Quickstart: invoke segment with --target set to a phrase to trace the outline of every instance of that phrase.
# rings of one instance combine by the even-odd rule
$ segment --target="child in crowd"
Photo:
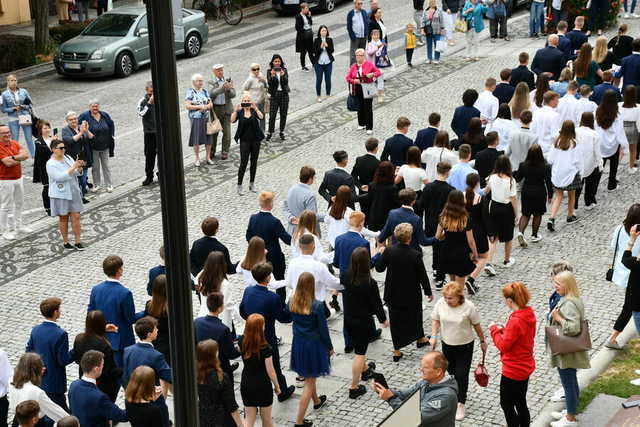
[[[414,25],[410,23],[406,25],[405,40],[405,48],[407,63],[409,67],[412,67],[412,58],[414,50],[416,46],[416,36],[414,30]]]

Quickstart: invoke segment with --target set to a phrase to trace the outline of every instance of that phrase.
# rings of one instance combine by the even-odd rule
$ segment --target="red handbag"
[[[485,357],[486,353],[483,351],[482,361],[477,367],[474,372],[475,379],[479,386],[483,387],[487,387],[489,380],[489,375],[487,370],[485,366]]]

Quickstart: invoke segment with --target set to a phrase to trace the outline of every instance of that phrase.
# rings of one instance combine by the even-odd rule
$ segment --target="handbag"
[[[31,125],[33,124],[31,114],[20,114],[22,115],[18,115],[18,121],[20,126],[24,126]]]
[[[575,336],[570,336],[563,334],[561,325],[550,325],[545,327],[545,333],[552,355],[559,355],[591,350],[592,346],[589,329],[588,320],[582,320],[581,325],[581,330],[579,334]]]
[[[612,282],[614,271],[615,260],[617,255],[619,240],[620,233],[622,229],[622,226],[620,226],[617,235],[615,248],[611,266],[612,267],[607,270],[605,277],[607,281]]]
[[[354,87],[352,90],[351,89],[347,98],[347,107],[348,111],[355,111],[355,112],[359,111],[360,107],[360,99],[352,92],[356,92]]]
[[[466,33],[468,30],[468,25],[467,21],[463,18],[459,16],[456,20],[455,27],[455,31],[460,32]]]
[[[387,68],[392,66],[392,63],[390,58],[388,54],[388,51],[387,46],[383,46],[381,50],[380,55],[376,55],[375,60],[375,66],[378,68]]]
[[[479,386],[483,387],[487,387],[489,380],[489,375],[485,365],[485,360],[486,352],[483,351],[482,362],[478,365],[474,371],[474,375],[475,379]]]
[[[364,99],[372,99],[377,93],[377,87],[375,83],[361,83],[362,90]]]
[[[221,124],[212,108],[210,111],[211,113],[212,120],[207,121],[207,126],[206,133],[207,135],[211,135],[216,134],[222,131],[222,127]]]
[[[437,40],[436,43],[435,47],[435,51],[441,53],[439,54],[444,54],[446,50],[446,42],[443,40]]]

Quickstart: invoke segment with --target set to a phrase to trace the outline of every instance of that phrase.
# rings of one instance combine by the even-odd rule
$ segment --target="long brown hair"
[[[306,232],[308,232],[318,237],[318,234],[316,229],[317,223],[317,218],[315,212],[308,210],[304,210],[299,217],[298,224],[293,236],[293,240],[298,241],[301,236]]]
[[[619,112],[616,92],[612,90],[607,90],[604,94],[601,102],[596,111],[596,121],[599,126],[604,129],[609,129],[615,121]]]
[[[208,255],[198,281],[198,289],[200,293],[206,296],[212,292],[219,292],[223,281],[227,279],[227,265],[223,253],[218,251],[213,251]]]
[[[21,389],[25,383],[30,382],[34,385],[40,386],[43,374],[44,366],[42,359],[37,353],[27,352],[21,356],[15,368],[11,384],[17,389]]]
[[[623,95],[623,103],[622,108],[633,108],[637,106],[636,99],[637,101],[637,90],[635,85],[629,85],[625,87]]]
[[[289,308],[292,313],[307,315],[311,314],[313,302],[315,298],[315,280],[313,275],[308,272],[304,272],[299,276],[295,291],[289,302]]]
[[[359,247],[352,252],[351,261],[349,268],[349,275],[351,285],[356,285],[370,282],[371,278],[370,258],[369,251],[363,247]]]
[[[555,148],[565,151],[576,146],[576,138],[575,127],[574,123],[570,120],[565,120],[562,125],[559,135],[556,140],[554,144]]]
[[[249,316],[246,321],[241,346],[241,351],[244,359],[250,359],[255,353],[259,358],[260,354],[260,350],[267,344],[264,333],[264,328],[265,322],[264,318],[261,314],[255,313]]]
[[[136,368],[132,373],[126,388],[125,395],[126,401],[133,403],[140,403],[144,400],[149,402],[154,401],[155,393],[155,371],[151,368],[142,364]]]
[[[98,338],[102,340],[107,343],[109,342],[106,336],[106,327],[107,323],[105,318],[103,312],[99,310],[94,310],[88,312],[85,319],[85,328],[84,332],[76,336],[76,341],[81,341],[89,337],[93,336]]]
[[[475,194],[475,189],[478,185],[480,181],[479,174],[475,173],[469,173],[466,177],[466,186],[464,194],[465,206],[466,210],[470,213],[473,206],[476,193]]]
[[[265,242],[260,236],[255,236],[250,239],[245,256],[241,263],[241,267],[245,270],[250,271],[256,265],[266,260],[265,246]]]
[[[519,82],[515,88],[514,94],[509,104],[513,118],[520,118],[521,113],[526,110],[529,110],[531,105],[530,95],[530,91],[527,83],[523,82]]]
[[[196,348],[197,366],[197,380],[198,384],[205,384],[207,378],[211,372],[215,371],[219,381],[223,381],[223,371],[222,371],[218,355],[219,349],[217,342],[212,339],[208,339],[199,342]]]
[[[167,288],[167,282],[166,275],[162,274],[156,277],[153,284],[152,293],[152,299],[148,303],[146,308],[147,314],[155,318],[158,318],[168,313]]]
[[[374,174],[373,183],[378,184],[393,184],[394,180],[395,166],[389,161],[383,161],[379,163],[379,164]]]
[[[574,69],[576,78],[583,78],[587,77],[589,67],[592,61],[592,51],[593,49],[589,43],[585,42],[580,48],[576,59],[574,63]]]
[[[545,72],[539,74],[536,83],[535,95],[534,100],[536,106],[541,108],[543,105],[543,98],[545,93],[550,90],[550,83],[549,85],[550,78],[550,74]]]
[[[465,202],[463,193],[457,190],[453,190],[449,194],[445,205],[439,219],[439,223],[445,231],[458,232],[462,231],[466,228],[469,216],[469,215],[465,206]]]
[[[330,216],[337,220],[343,219],[346,210],[349,204],[351,203],[352,195],[351,189],[345,185],[341,185],[337,190],[333,204],[329,212]]]
[[[419,147],[415,146],[411,146],[407,151],[407,163],[405,164],[417,167],[421,167],[421,152]]]

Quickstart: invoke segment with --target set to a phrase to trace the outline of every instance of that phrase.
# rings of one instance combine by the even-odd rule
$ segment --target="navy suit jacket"
[[[553,75],[553,80],[557,80],[559,77],[562,70],[566,66],[565,54],[560,49],[553,47],[545,47],[537,51],[532,62],[531,67],[532,71],[537,75],[547,71]]]
[[[392,237],[392,243],[395,244],[396,240],[393,233],[396,226],[401,223],[410,223],[413,227],[412,239],[410,243],[411,247],[421,252],[420,246],[426,246],[433,245],[437,240],[433,237],[427,237],[424,231],[421,218],[411,209],[401,207],[390,211],[386,222],[378,238],[378,242],[384,242],[388,237]]]
[[[162,265],[158,265],[154,267],[153,267],[149,270],[148,277],[147,289],[147,293],[150,297],[152,294],[153,284],[156,277],[160,275],[165,274],[166,276],[166,266]]]
[[[631,85],[640,85],[640,54],[632,54],[622,59],[621,68],[616,72],[615,77],[618,78],[622,78],[622,83],[624,87]]]
[[[566,37],[570,40],[571,44],[572,54],[580,49],[580,48],[584,43],[588,42],[588,37],[585,32],[578,30],[574,29],[566,34]]]
[[[118,333],[107,332],[107,336],[114,351],[122,351],[126,347],[135,343],[135,339],[132,326],[136,321],[135,308],[133,298],[131,291],[118,282],[108,279],[107,280],[93,287],[91,291],[88,311],[99,310],[103,312],[106,322],[118,326]]]
[[[214,251],[218,251],[223,253],[228,268],[227,270],[227,274],[236,274],[236,264],[231,263],[229,252],[225,245],[220,242],[216,237],[203,236],[203,237],[193,242],[190,252],[191,273],[195,276],[203,269],[205,261],[210,253]]]
[[[337,267],[340,271],[340,275],[341,283],[345,284],[348,272],[350,267],[351,257],[354,250],[360,247],[364,247],[370,254],[370,246],[369,241],[360,234],[354,231],[349,231],[336,237],[335,244],[333,265]],[[372,267],[379,254],[376,254],[371,261]]]
[[[74,361],[73,357],[73,353],[69,351],[68,335],[67,332],[54,322],[46,321],[32,328],[31,334],[28,342],[26,346],[26,352],[34,352],[40,355],[46,369],[45,373],[42,379],[41,387],[45,392],[57,394],[65,393],[67,389],[66,366]]]
[[[565,63],[569,60],[574,58],[572,43],[570,39],[565,35],[559,35],[559,39],[558,48],[560,50],[565,54],[564,59]]]
[[[590,96],[590,100],[594,102],[599,105],[601,102],[605,92],[608,90],[613,90],[616,94],[616,96],[619,102],[622,101],[622,96],[621,96],[619,88],[607,82],[602,83],[594,87],[592,95]]]
[[[381,161],[385,161],[390,160],[394,166],[401,166],[407,162],[407,152],[410,147],[414,145],[413,140],[402,134],[398,133],[385,141],[385,145],[381,157]]]
[[[82,427],[110,427],[109,420],[120,422],[127,422],[128,418],[126,412],[115,405],[104,392],[100,391],[95,384],[80,379],[75,381],[70,385],[69,396],[69,403],[71,414],[78,418],[79,422]]]
[[[219,349],[219,358],[222,370],[228,373],[233,378],[229,360],[240,357],[240,354],[233,344],[233,339],[230,329],[217,317],[208,315],[194,319],[194,327],[196,343],[209,339],[212,339],[218,343]]]
[[[515,88],[508,83],[499,83],[493,92],[493,94],[498,100],[500,105],[504,103],[508,104],[511,100],[514,94]]]
[[[277,346],[277,341],[275,329],[275,321],[282,323],[292,323],[292,318],[288,308],[280,296],[270,291],[267,287],[259,285],[255,285],[246,287],[239,307],[240,315],[246,320],[250,314],[259,313],[265,318],[265,337],[268,343],[273,347]]]
[[[291,236],[285,229],[280,220],[275,217],[272,213],[261,211],[251,216],[249,222],[246,232],[246,240],[249,241],[253,236],[258,236],[264,240],[267,251],[266,259],[272,263],[276,280],[283,280],[286,267],[285,262],[285,258],[280,246],[279,240],[282,240],[284,244],[291,245]]]
[[[461,140],[465,132],[467,132],[469,125],[471,119],[475,117],[480,117],[480,111],[476,108],[472,106],[468,107],[463,105],[455,109],[454,114],[450,126],[451,128],[457,136],[459,141]]]
[[[431,127],[419,130],[416,136],[415,145],[419,147],[421,151],[423,151],[433,146],[434,139],[438,131],[438,129]]]

